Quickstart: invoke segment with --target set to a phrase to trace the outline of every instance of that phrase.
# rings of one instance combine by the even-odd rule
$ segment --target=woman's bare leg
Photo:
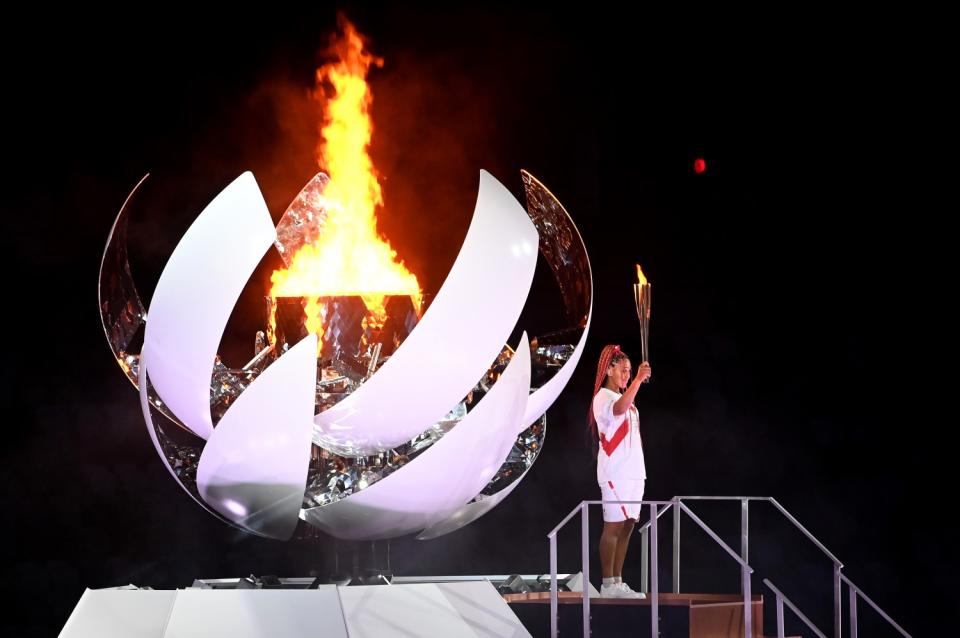
[[[622,522],[605,522],[599,544],[599,548],[601,563],[602,578],[612,578],[614,575],[615,562],[618,554],[618,546],[622,535],[620,530]]]
[[[636,521],[629,518],[619,524],[618,535],[616,543],[616,552],[614,557],[612,573],[610,575],[616,577],[622,577],[622,569],[630,540]]]

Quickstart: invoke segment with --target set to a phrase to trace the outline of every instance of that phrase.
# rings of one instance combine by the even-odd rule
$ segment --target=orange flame
[[[636,265],[638,283],[641,285],[645,285],[648,283],[646,277],[645,277],[639,264]]]
[[[322,337],[322,320],[319,296],[360,295],[377,323],[385,321],[384,296],[389,295],[411,295],[416,309],[420,307],[421,289],[415,276],[406,268],[388,242],[378,234],[376,212],[384,203],[378,176],[368,151],[373,131],[370,111],[372,96],[366,77],[371,65],[382,66],[383,61],[365,50],[363,38],[352,24],[341,16],[342,35],[333,39],[331,49],[338,59],[317,69],[315,98],[323,102],[324,114],[317,151],[317,163],[330,177],[321,202],[328,216],[315,243],[303,245],[293,257],[288,268],[275,271],[271,277],[271,297],[294,296],[307,298],[307,331]]]

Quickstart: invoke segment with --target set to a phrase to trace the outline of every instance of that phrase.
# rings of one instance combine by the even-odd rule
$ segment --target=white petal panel
[[[218,519],[245,531],[250,531],[240,526],[236,526],[230,519],[225,520],[214,510],[201,499],[196,496],[183,482],[170,464],[157,435],[157,428],[153,421],[151,410],[149,388],[149,376],[146,357],[141,356],[140,363],[140,369],[138,377],[140,401],[143,414],[149,435],[154,446],[165,467],[178,485],[197,503],[206,511]],[[172,423],[171,427],[181,427]],[[154,406],[159,412],[160,406]]]
[[[306,521],[339,538],[356,539],[388,538],[421,530],[450,516],[482,490],[499,468],[515,440],[517,424],[523,417],[530,381],[530,360],[528,339],[524,332],[515,355],[491,390],[464,419],[427,450],[394,473],[366,488],[340,501],[306,511]]]
[[[539,235],[526,213],[509,191],[486,171],[481,171],[478,198],[473,218],[462,247],[448,277],[415,329],[381,368],[355,392],[316,417],[318,443],[342,454],[371,453],[403,444],[438,421],[473,388],[500,351],[512,331],[526,301],[535,271]]]
[[[584,330],[579,341],[570,357],[550,380],[531,394],[528,401],[524,418],[519,425],[517,435],[534,423],[553,403],[566,386],[572,375],[582,355],[587,339],[592,317],[592,300]]]
[[[239,525],[266,536],[286,540],[293,534],[301,508],[311,452],[312,422],[316,392],[316,334],[302,340],[259,375],[225,413],[203,449],[197,469],[197,487],[204,500],[223,515]]]
[[[474,502],[467,503],[447,518],[432,525],[416,536],[417,540],[430,540],[455,531],[475,521],[490,511],[502,502],[521,482],[529,471],[529,469],[507,487],[487,498]]]
[[[167,407],[191,430],[204,439],[209,438],[213,430],[210,408],[210,385],[216,353],[227,321],[244,286],[266,251],[276,238],[271,217],[252,173],[246,172],[224,189],[204,210],[187,231],[175,249],[162,273],[150,304],[142,353],[151,361],[151,384]]]

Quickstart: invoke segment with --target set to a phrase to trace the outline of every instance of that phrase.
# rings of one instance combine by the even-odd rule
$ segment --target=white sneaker
[[[628,593],[629,597],[640,599],[645,599],[646,597],[645,593],[641,592],[637,592],[633,590],[626,583],[621,581],[620,583],[616,583],[615,585],[623,590]]]
[[[620,584],[615,583],[610,585],[602,584],[600,590],[601,597],[606,598],[634,598],[634,595],[621,587]]]

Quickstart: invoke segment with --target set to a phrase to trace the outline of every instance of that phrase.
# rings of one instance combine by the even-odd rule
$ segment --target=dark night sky
[[[426,544],[406,538],[393,543],[396,574],[543,572],[548,569],[546,532],[582,499],[598,497],[583,430],[597,354],[606,342],[639,352],[630,288],[633,262],[640,261],[655,286],[651,343],[654,379],[638,396],[648,467],[647,498],[690,494],[774,496],[846,563],[845,572],[915,636],[937,627],[948,571],[956,561],[947,524],[927,521],[923,509],[948,488],[944,375],[947,215],[954,207],[932,194],[944,182],[930,148],[943,147],[943,41],[919,16],[818,14],[657,16],[596,9],[558,13],[513,9],[432,10],[345,7],[386,65],[372,74],[376,132],[371,153],[387,181],[381,228],[430,292],[440,286],[470,221],[479,168],[488,169],[522,199],[521,167],[539,177],[569,209],[588,245],[594,273],[594,322],[585,356],[565,393],[549,412],[547,446],[522,486],[495,511],[462,531]],[[6,191],[2,242],[14,286],[5,309],[3,482],[6,512],[0,569],[16,605],[10,635],[50,636],[61,628],[84,588],[132,583],[173,589],[200,577],[329,572],[331,543],[278,543],[240,536],[202,511],[171,481],[147,438],[135,393],[113,363],[99,324],[95,287],[100,254],[116,210],[140,176],[152,172],[147,199],[130,229],[134,275],[146,300],[167,254],[200,208],[241,171],[254,170],[275,218],[316,169],[310,156],[316,140],[308,91],[327,36],[337,24],[335,6],[308,12],[258,9],[224,20],[185,11],[125,17],[81,13],[26,17],[4,26]],[[757,508],[756,561],[829,632],[830,565],[767,510]],[[684,581],[703,591],[736,591],[737,569],[689,526]],[[246,357],[271,256],[254,276],[223,345],[226,356]],[[533,333],[551,326],[558,298],[541,270],[528,325]],[[737,542],[737,507],[701,510],[732,545]],[[561,570],[577,570],[577,532],[561,544]],[[705,157],[707,173],[693,174],[694,158]],[[860,608],[865,632],[873,615]]]

